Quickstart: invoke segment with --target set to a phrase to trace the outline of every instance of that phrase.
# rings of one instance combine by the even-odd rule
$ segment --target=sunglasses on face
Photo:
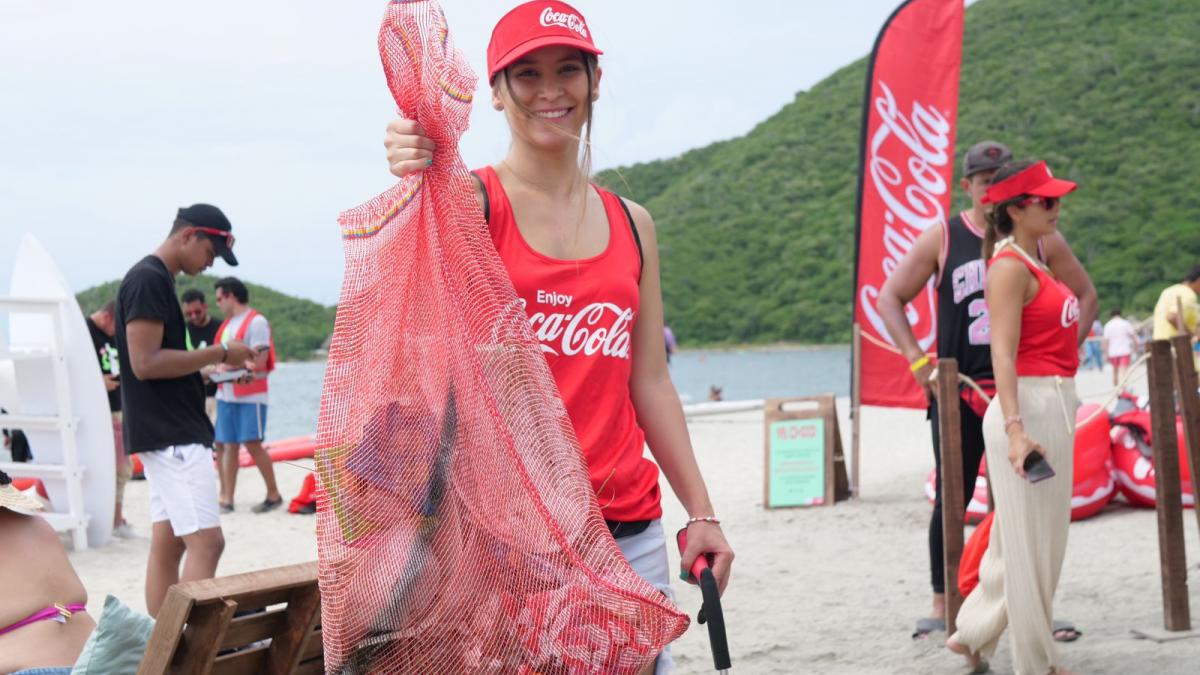
[[[1053,197],[1032,196],[1018,202],[1018,206],[1023,208],[1031,204],[1040,204],[1047,210],[1053,209],[1059,202],[1061,198]]]
[[[233,233],[229,231],[205,227],[195,226],[191,229],[205,234],[217,240],[224,240],[226,248],[231,250],[234,246],[235,240]]]

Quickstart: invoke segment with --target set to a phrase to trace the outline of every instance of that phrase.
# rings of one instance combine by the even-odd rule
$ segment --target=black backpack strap
[[[616,196],[627,217],[628,223],[637,247],[639,255],[639,279],[644,266],[644,255],[642,245],[639,234],[630,210],[625,200],[617,194]]]
[[[472,177],[483,194],[484,199],[483,204],[483,211],[485,223],[490,223],[490,198],[485,184],[481,177],[475,172],[471,172]]]

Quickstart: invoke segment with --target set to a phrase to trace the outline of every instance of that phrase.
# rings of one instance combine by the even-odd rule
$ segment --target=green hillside
[[[300,360],[313,358],[313,351],[321,347],[332,332],[334,320],[334,308],[323,306],[315,302],[287,295],[260,285],[246,283],[250,298],[250,305],[261,312],[270,322],[277,355],[280,360]],[[204,292],[211,314],[218,321],[223,318],[215,302],[214,287],[217,277],[208,275],[193,277],[182,275],[176,279],[177,292],[181,295],[191,287]],[[119,281],[111,281],[77,293],[78,302],[85,313],[90,313],[116,297]]]
[[[1060,224],[1097,286],[1103,310],[1116,306],[1145,316],[1163,286],[1179,280],[1200,258],[1200,2],[1191,0],[980,0],[967,10],[956,152],[986,137],[1007,142],[1019,157],[1045,158],[1057,174],[1080,182],[1081,189],[1066,200]],[[680,157],[602,173],[601,182],[645,205],[656,218],[663,258],[663,285],[667,322],[689,344],[779,341],[846,342],[850,334],[858,141],[866,63],[865,57],[822,81],[744,137],[689,152]],[[966,208],[964,197],[956,192],[955,209]]]

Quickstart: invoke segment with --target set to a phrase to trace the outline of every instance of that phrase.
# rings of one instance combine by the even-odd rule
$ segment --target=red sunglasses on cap
[[[231,231],[199,226],[192,226],[193,230],[201,232],[219,240],[223,239],[227,249],[232,249],[235,242],[235,237]]]

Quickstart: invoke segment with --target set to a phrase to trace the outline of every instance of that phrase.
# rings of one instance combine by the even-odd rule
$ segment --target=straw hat
[[[24,515],[35,515],[44,508],[39,501],[18,490],[12,485],[12,480],[7,474],[0,470],[0,508],[5,508]]]

